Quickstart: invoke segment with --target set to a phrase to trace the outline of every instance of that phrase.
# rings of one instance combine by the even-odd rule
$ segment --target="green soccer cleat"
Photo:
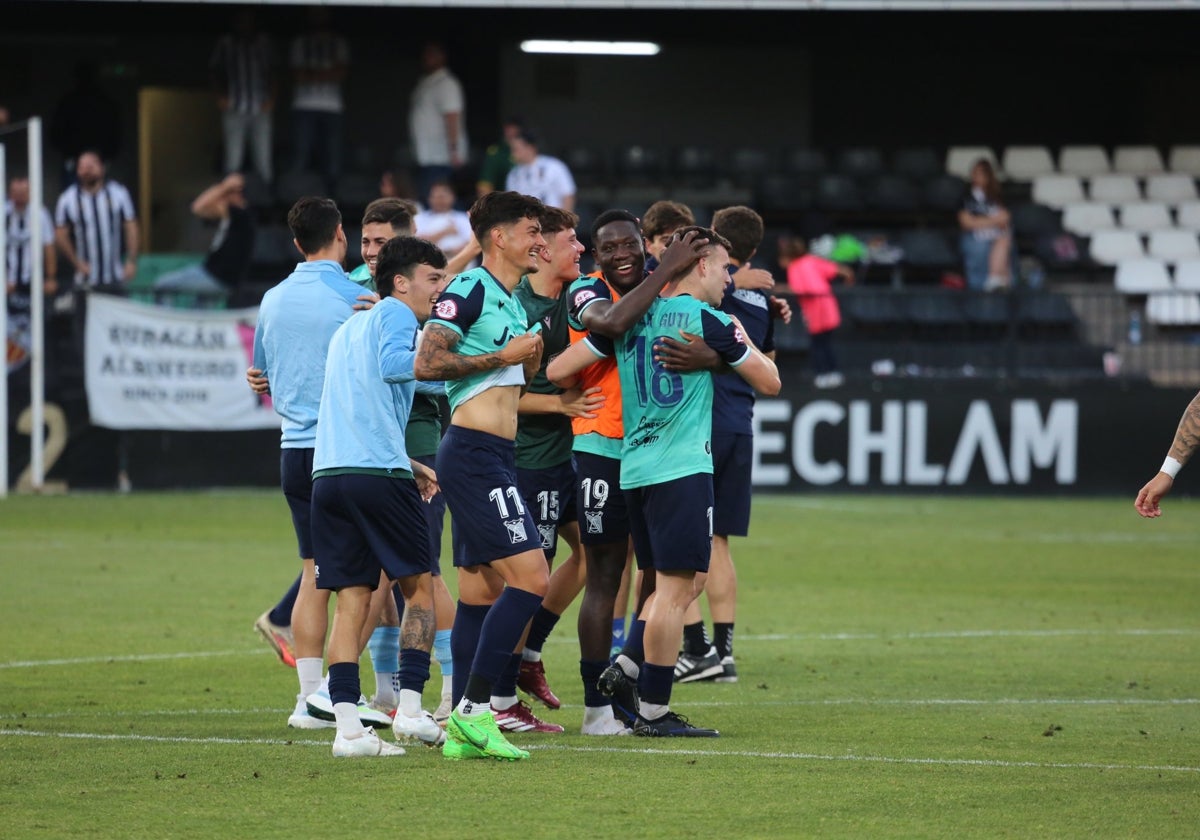
[[[468,742],[461,742],[451,737],[447,737],[442,747],[442,753],[443,757],[449,760],[461,760],[480,759],[489,758],[486,754]]]
[[[475,716],[463,717],[455,710],[446,722],[447,744],[451,741],[468,744],[486,755],[502,760],[519,760],[529,758],[529,753],[509,743],[497,725],[494,716],[489,712]]]

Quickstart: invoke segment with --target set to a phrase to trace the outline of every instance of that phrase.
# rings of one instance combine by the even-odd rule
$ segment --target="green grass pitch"
[[[570,837],[1195,837],[1200,823],[1200,573],[1196,503],[1168,498],[1161,520],[1141,521],[1128,499],[1012,499],[846,495],[759,496],[750,538],[733,541],[740,588],[736,649],[741,682],[678,686],[673,706],[699,723],[721,729],[720,739],[685,742],[587,738],[577,734],[582,714],[573,610],[561,622],[544,655],[550,681],[566,705],[543,715],[568,727],[563,736],[513,736],[533,757],[524,763],[450,762],[420,747],[390,760],[333,760],[330,731],[294,732],[284,726],[297,684],[250,628],[289,583],[297,568],[286,507],[278,491],[234,492],[16,497],[0,501],[0,616],[0,837],[19,838]]]

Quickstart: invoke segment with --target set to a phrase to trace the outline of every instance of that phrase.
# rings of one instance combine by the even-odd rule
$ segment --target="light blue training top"
[[[298,264],[292,274],[265,294],[260,305],[254,339],[253,364],[264,372],[269,381],[274,409],[282,419],[281,448],[311,448],[315,445],[316,429],[329,341],[338,328],[354,314],[353,306],[363,289],[348,279],[341,266],[333,261],[319,260]]]

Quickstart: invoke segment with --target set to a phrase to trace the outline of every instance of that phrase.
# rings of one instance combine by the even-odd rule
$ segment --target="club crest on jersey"
[[[734,335],[734,339],[737,343],[742,344],[746,343],[745,335],[741,329],[735,327]]]
[[[511,520],[504,520],[504,524],[508,532],[510,543],[515,545],[527,541],[527,535],[524,519],[513,519]]]
[[[583,289],[576,293],[573,300],[573,305],[577,310],[586,302],[596,297],[596,293],[589,289]]]
[[[435,307],[435,316],[444,320],[453,320],[457,314],[457,306],[456,302],[450,299],[444,299],[438,301]]]
[[[541,319],[545,329],[549,330],[552,326],[551,319],[552,318],[548,315]]]
[[[541,546],[543,550],[549,550],[553,549],[555,544],[556,530],[555,525],[537,525],[541,540]]]
[[[604,533],[603,524],[603,511],[590,512],[585,510],[586,527],[589,534],[600,534]]]

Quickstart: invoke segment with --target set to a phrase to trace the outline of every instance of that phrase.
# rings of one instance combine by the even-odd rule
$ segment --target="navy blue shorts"
[[[538,469],[526,469],[518,468],[517,473],[519,489],[527,507],[532,513],[541,541],[541,546],[549,560],[556,555],[559,525],[576,521],[576,474],[571,460],[553,467]]]
[[[302,560],[314,558],[311,522],[312,474],[314,449],[310,448],[285,448],[280,450],[280,464],[281,488],[290,509],[298,546],[299,556]]]
[[[576,508],[580,525],[580,541],[586,545],[601,545],[627,542],[630,534],[630,517],[626,494],[620,488],[620,460],[585,452],[575,452],[574,459],[577,485]]]
[[[665,571],[688,570],[707,573],[711,556],[713,496],[712,475],[701,473],[627,491],[629,499],[630,522],[638,568]]]
[[[431,571],[435,577],[441,575],[440,561],[446,504],[443,494],[439,491],[424,507],[425,515],[429,537],[431,557]],[[410,459],[436,470],[436,455],[413,458],[410,454]]]
[[[375,590],[381,570],[392,580],[430,572],[430,552],[423,501],[414,479],[358,474],[321,476],[313,482],[312,518],[318,588],[334,590],[349,586],[366,585]]]
[[[455,566],[473,566],[541,549],[541,540],[532,516],[518,490],[514,442],[488,433],[451,425],[439,445],[436,470],[439,484],[457,528],[460,543],[455,548]]]
[[[714,432],[711,438],[712,443],[714,507],[713,522],[713,533],[722,536],[748,536],[751,508],[751,482],[753,451],[753,439],[751,435],[718,433]]]

